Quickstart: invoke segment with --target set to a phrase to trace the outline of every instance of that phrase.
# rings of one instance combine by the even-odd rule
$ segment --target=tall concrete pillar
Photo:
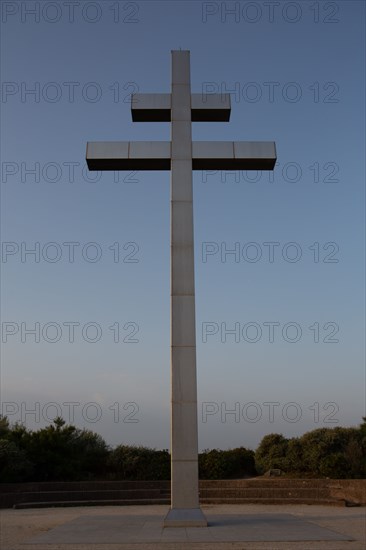
[[[164,521],[164,526],[206,526],[207,522],[199,506],[198,466],[197,382],[196,377],[195,292],[194,277],[193,210],[192,170],[191,101],[190,76],[190,51],[172,51],[171,122],[171,354],[171,477],[171,509]]]

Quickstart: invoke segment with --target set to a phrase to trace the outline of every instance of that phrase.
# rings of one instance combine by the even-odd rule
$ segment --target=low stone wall
[[[264,477],[256,477],[256,478],[233,480],[204,480],[200,481],[200,488],[210,488],[214,489],[216,487],[221,489],[221,495],[223,495],[222,488],[241,490],[240,489],[256,487],[270,489],[272,493],[278,488],[280,493],[282,488],[292,489],[295,496],[296,490],[307,489],[316,489],[319,491],[327,491],[330,498],[346,500],[346,502],[366,506],[366,479],[313,479],[309,478],[305,479],[301,479],[277,477],[272,478]]]
[[[12,507],[16,504],[33,501],[39,501],[40,495],[45,495],[47,501],[52,500],[52,495],[54,495],[54,500],[74,500],[74,493],[83,493],[83,500],[88,500],[94,498],[96,493],[115,492],[123,492],[128,493],[132,491],[140,492],[141,498],[152,498],[155,492],[170,493],[170,481],[84,481],[82,482],[45,482],[13,483],[0,484],[0,508],[8,508]],[[108,498],[114,498],[111,494]],[[59,497],[62,492],[62,499]]]
[[[347,501],[359,504],[365,506],[366,504],[366,479],[356,479],[352,480],[327,480],[327,485],[330,491],[330,495],[334,498],[341,498]]]
[[[71,501],[76,500],[77,493],[82,493],[82,500],[98,500],[103,498],[134,499],[170,499],[170,481],[86,481],[84,482],[48,482],[12,484],[0,484],[0,508],[8,508],[21,503],[44,500],[46,501],[59,500]],[[351,504],[366,505],[366,479],[341,480],[327,479],[301,479],[269,478],[257,477],[257,478],[233,480],[200,480],[201,497],[203,501],[208,497],[213,498],[217,501],[228,497],[233,498],[243,496],[245,489],[249,489],[254,497],[254,490],[257,498],[264,498],[268,497],[281,499],[285,491],[291,491],[293,498],[308,493],[315,503],[318,499],[327,495],[331,498],[345,501]]]

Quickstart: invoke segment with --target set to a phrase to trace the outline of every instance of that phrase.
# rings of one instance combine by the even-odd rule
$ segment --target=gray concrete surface
[[[0,514],[0,546],[1,550],[66,550],[73,548],[99,550],[155,550],[159,549],[170,550],[227,550],[252,549],[283,550],[326,550],[363,550],[366,546],[366,508],[344,508],[320,506],[294,505],[274,506],[266,505],[207,505],[202,507],[209,522],[208,528],[174,528],[162,529],[162,523],[169,506],[151,506],[66,508],[18,510],[2,510]]]
[[[86,543],[91,544],[98,543],[102,544],[156,542],[226,542],[265,541],[352,540],[352,537],[344,535],[299,518],[291,514],[279,514],[264,513],[247,515],[241,514],[213,514],[207,515],[208,527],[163,527],[163,518],[149,515],[122,517],[106,515],[100,516],[82,516],[53,529],[30,540],[29,544],[75,544]]]

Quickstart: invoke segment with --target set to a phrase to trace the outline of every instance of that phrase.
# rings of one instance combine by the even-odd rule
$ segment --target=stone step
[[[327,487],[329,484],[329,480],[323,479],[298,479],[276,478],[267,478],[257,477],[257,478],[226,480],[200,480],[199,484],[201,489],[212,488],[245,488],[250,487],[265,488],[284,487],[288,486],[292,488],[297,487],[302,487],[304,488],[309,487],[313,488],[318,487]]]
[[[141,489],[113,490],[111,489],[107,491],[103,490],[95,491],[49,491],[27,492],[22,494],[22,500],[29,502],[69,501],[104,500],[143,500],[165,498],[170,499],[170,491],[166,490],[147,490]],[[275,498],[279,499],[288,498],[302,498],[311,499],[315,501],[329,498],[329,491],[325,488],[274,488],[270,489],[266,488],[212,488],[200,489],[200,499],[213,498],[221,500],[229,498],[255,498],[262,499]]]
[[[110,490],[106,491],[102,490],[98,491],[49,491],[31,492],[23,493],[24,498],[30,502],[64,501],[75,501],[96,500],[145,500],[158,499],[163,497],[170,498],[170,493],[164,492],[157,490],[132,489],[130,490]]]
[[[13,508],[16,509],[44,508],[55,507],[99,506],[119,506],[142,505],[170,505],[170,499],[160,498],[162,499],[134,499],[130,500],[126,499],[120,500],[115,499],[111,500],[80,500],[58,501],[36,502],[26,502],[14,504]]]
[[[274,497],[279,498],[295,497],[296,498],[309,498],[316,499],[329,497],[329,491],[327,488],[295,487],[279,487],[269,488],[257,487],[235,488],[200,488],[200,498],[213,497],[223,498],[238,497],[247,497],[270,498]]]
[[[200,504],[272,504],[276,505],[297,504],[336,506],[346,506],[345,500],[341,499],[317,499],[317,500],[310,498],[262,498],[248,497],[246,498],[204,498],[200,499]]]
[[[0,488],[2,493],[22,492],[55,491],[70,491],[111,490],[145,489],[151,489],[170,490],[170,481],[166,480],[160,481],[128,481],[124,480],[122,481],[83,481],[77,482],[73,481],[57,482],[38,482],[16,483],[1,483]]]
[[[57,482],[14,484],[0,484],[0,508],[8,508],[17,505],[34,504],[51,505],[61,502],[75,503],[82,502],[119,504],[170,503],[170,481],[164,481],[94,481],[92,482]],[[200,501],[206,503],[269,503],[284,504],[292,501],[297,503],[328,504],[340,503],[336,499],[345,499],[347,505],[355,505],[365,501],[355,490],[343,489],[342,481],[320,479],[275,479],[252,478],[235,480],[200,480]],[[357,484],[363,480],[355,480]]]
[[[112,500],[80,500],[33,502],[27,502],[15,504],[12,508],[17,509],[46,508],[55,507],[98,506],[116,506],[139,505],[170,505],[170,499],[135,499],[131,500],[125,499],[121,500],[116,499]],[[205,498],[200,500],[200,504],[271,504],[275,505],[298,504],[316,505],[337,506],[346,506],[345,500],[327,499],[321,499],[315,502],[313,499],[299,498],[287,498],[283,499],[273,498],[228,498],[224,499],[220,498]]]

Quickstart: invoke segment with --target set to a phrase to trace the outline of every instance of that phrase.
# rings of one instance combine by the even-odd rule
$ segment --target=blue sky
[[[360,1],[316,2],[111,2],[98,2],[3,2],[1,55],[2,277],[2,410],[13,421],[24,421],[31,429],[48,423],[57,412],[76,424],[100,432],[110,445],[122,442],[169,448],[170,401],[169,172],[89,173],[85,168],[85,142],[103,140],[169,140],[169,123],[132,123],[129,101],[130,92],[170,92],[170,50],[190,49],[192,93],[208,90],[233,92],[230,123],[194,123],[193,140],[276,140],[278,163],[274,173],[194,172],[194,199],[199,448],[255,447],[266,433],[280,432],[290,437],[318,427],[358,425],[365,413],[364,300],[365,3]]]

